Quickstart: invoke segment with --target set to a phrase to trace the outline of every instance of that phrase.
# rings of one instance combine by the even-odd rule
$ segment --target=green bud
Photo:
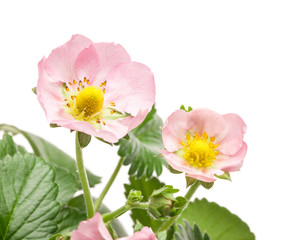
[[[180,211],[181,206],[186,203],[185,199],[182,197],[173,198],[173,193],[175,193],[179,191],[180,190],[175,189],[174,190],[172,186],[168,185],[167,185],[159,189],[154,191],[150,197],[149,201],[148,212],[155,218],[161,220],[165,220],[169,217],[172,217],[178,214]]]
[[[133,190],[131,190],[129,194],[127,200],[133,203],[135,203],[140,202],[143,198],[141,191]]]

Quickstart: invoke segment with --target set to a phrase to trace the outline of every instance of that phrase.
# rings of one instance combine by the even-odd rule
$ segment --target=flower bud
[[[154,218],[161,220],[165,220],[169,217],[170,217],[174,216],[178,214],[181,207],[186,202],[184,198],[182,197],[174,198],[172,194],[178,192],[178,190],[169,185],[167,185],[162,188],[154,191],[150,197],[148,211]]]

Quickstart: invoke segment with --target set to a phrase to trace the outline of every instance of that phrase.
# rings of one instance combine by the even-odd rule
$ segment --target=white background
[[[205,197],[224,206],[247,222],[258,239],[296,239],[296,190],[297,100],[296,94],[297,34],[297,6],[295,1],[254,0],[244,1],[235,0],[203,1],[89,1],[1,1],[0,6],[0,123],[8,123],[46,138],[74,156],[74,135],[65,129],[50,129],[44,114],[31,88],[36,86],[38,76],[37,63],[43,56],[47,56],[55,48],[70,39],[72,34],[81,33],[95,42],[115,42],[123,45],[135,61],[141,62],[150,67],[155,76],[157,92],[156,102],[159,115],[164,119],[183,104],[195,107],[206,107],[221,113],[233,112],[239,114],[246,122],[248,129],[245,139],[248,145],[248,151],[242,170],[231,175],[234,182],[218,181],[210,191],[200,189],[196,194],[197,198]],[[103,183],[92,193],[97,197],[119,159],[116,154],[117,149],[93,140],[89,147],[84,151],[86,164],[95,173],[103,177]],[[115,209],[124,203],[123,182],[127,182],[127,167],[123,167],[113,187],[104,201],[110,208]],[[161,179],[185,192],[185,183],[182,175],[171,175],[165,169]],[[131,234],[129,213],[121,217]]]

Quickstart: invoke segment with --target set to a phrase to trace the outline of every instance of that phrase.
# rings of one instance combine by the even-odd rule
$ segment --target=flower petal
[[[54,81],[67,82],[71,81],[76,78],[74,71],[74,65],[78,55],[83,49],[89,46],[93,42],[87,38],[81,35],[74,35],[71,39],[63,45],[53,50],[47,59],[45,63],[45,69]]]
[[[82,80],[86,77],[91,83],[93,82],[100,68],[99,62],[99,58],[96,50],[93,43],[91,45],[80,52],[75,62],[74,69],[77,79],[78,80]]]
[[[54,83],[51,77],[45,72],[44,68],[45,58],[44,58],[39,62],[38,66],[39,72],[39,77],[37,85],[37,97],[40,103],[46,114],[48,121],[52,123],[53,120],[62,119],[69,119],[70,117],[66,114],[65,113],[63,106],[63,101],[62,86],[62,82],[58,82]]]
[[[247,145],[244,141],[242,145],[242,146],[235,154],[231,155],[225,155],[222,160],[218,160],[217,164],[216,162],[217,167],[218,167],[224,171],[229,172],[236,171],[240,169],[242,167],[244,158],[246,154],[247,150]]]
[[[229,155],[235,154],[242,146],[243,142],[243,138],[246,131],[246,125],[242,119],[241,118],[241,117],[236,114],[230,113],[231,114],[227,114],[223,115],[223,116],[226,121],[226,125],[225,130],[216,137],[216,144],[219,144],[218,150],[224,154]]]
[[[95,240],[112,240],[112,238],[109,233],[104,223],[100,214],[96,213],[94,217],[85,221],[80,222],[80,223],[77,230],[73,231],[71,235],[71,240],[90,240],[88,239]]]
[[[152,73],[149,68],[144,65],[140,63],[132,62],[121,64],[113,68],[109,73],[106,78],[107,82],[105,98],[105,104],[109,104],[110,102],[114,102],[118,111],[122,112],[126,112],[132,114],[132,116],[136,116],[140,110],[141,111],[148,113],[154,103],[155,97],[155,88],[154,77]]]
[[[157,239],[154,233],[151,229],[152,228],[144,227],[139,231],[134,233],[133,236],[125,237],[117,239],[119,240],[157,240]]]
[[[99,66],[96,77],[93,82],[90,82],[94,85],[98,85],[106,80],[107,75],[113,68],[122,63],[126,63],[131,61],[129,54],[126,51],[120,44],[110,43],[93,43],[94,47],[97,53],[99,64]]]
[[[191,115],[183,110],[178,110],[174,112],[167,118],[167,119],[162,131],[162,136],[165,149],[166,149],[171,152],[175,152],[176,151],[182,147],[181,143],[184,139],[189,129],[192,128],[192,125],[189,125],[189,116]]]
[[[190,131],[193,135],[195,131],[196,132],[201,136],[205,131],[207,133],[209,137],[215,136],[219,133],[224,130],[225,126],[225,120],[222,115],[213,111],[207,109],[201,108],[200,109],[196,109],[189,112],[189,118],[191,118],[187,121],[189,122],[189,126],[192,126],[190,130]]]

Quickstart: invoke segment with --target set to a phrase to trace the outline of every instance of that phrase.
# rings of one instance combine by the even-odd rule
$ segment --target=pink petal
[[[225,130],[216,137],[216,143],[219,144],[218,150],[224,154],[228,155],[232,155],[236,153],[242,146],[243,142],[243,138],[246,131],[246,125],[244,122],[238,115],[230,113],[231,114],[227,114],[223,115],[223,116],[226,121],[226,125]]]
[[[71,235],[71,240],[90,240],[88,239],[95,240],[112,240],[112,238],[109,233],[99,213],[96,213],[94,217],[86,221],[82,221],[79,225],[77,230],[73,231]]]
[[[218,161],[216,164],[218,167],[224,171],[229,172],[236,171],[240,169],[242,167],[244,158],[246,154],[247,150],[247,145],[244,141],[242,145],[242,146],[235,154],[231,155],[227,155],[223,156],[223,159]]]
[[[193,126],[189,126],[188,119],[188,118],[190,114],[186,112],[183,110],[178,110],[174,112],[167,119],[162,131],[162,137],[165,149],[166,149],[171,152],[174,152],[181,148],[182,148],[181,141],[183,141],[187,133],[187,131]]]
[[[54,120],[61,119],[69,119],[69,117],[65,112],[63,106],[63,100],[64,98],[62,92],[62,82],[53,82],[52,78],[48,75],[44,69],[45,58],[44,58],[39,62],[38,66],[39,72],[39,77],[37,85],[37,97],[40,103],[46,114],[48,121],[51,122]]]
[[[157,240],[157,239],[154,233],[151,229],[152,228],[144,227],[139,231],[134,233],[133,236],[125,237],[117,239],[119,240]]]
[[[116,105],[116,109],[122,112],[126,112],[132,114],[132,116],[136,116],[140,111],[147,114],[151,108],[154,103],[155,97],[155,87],[154,78],[152,73],[149,68],[144,65],[140,63],[132,62],[121,64],[113,68],[109,73],[106,78],[107,82],[105,98],[105,104],[108,104],[113,101]]]
[[[212,182],[216,181],[216,178],[213,176],[209,176],[197,174],[187,174],[189,173],[185,174],[189,177],[199,180],[206,182]]]
[[[92,42],[87,38],[81,35],[74,35],[71,39],[63,45],[53,50],[47,59],[45,63],[45,69],[54,81],[67,82],[71,81],[76,78],[74,71],[74,65],[78,55],[83,49],[89,46]]]
[[[201,109],[196,109],[189,112],[189,118],[188,122],[190,127],[191,125],[191,131],[193,135],[195,131],[196,132],[201,136],[205,131],[207,133],[209,137],[215,136],[219,133],[224,130],[225,126],[225,120],[222,115],[219,114],[213,111],[207,109],[199,108]]]
[[[129,54],[126,51],[121,45],[113,43],[94,43],[94,47],[97,53],[99,63],[99,67],[97,72],[96,79],[92,82],[90,82],[94,85],[98,85],[106,80],[107,75],[113,68],[122,63],[126,63],[131,61]]]
[[[95,50],[94,44],[91,44],[91,45],[80,52],[75,62],[74,69],[77,79],[78,80],[82,80],[86,77],[91,82],[93,82],[100,68],[99,61],[99,60],[96,49]]]

